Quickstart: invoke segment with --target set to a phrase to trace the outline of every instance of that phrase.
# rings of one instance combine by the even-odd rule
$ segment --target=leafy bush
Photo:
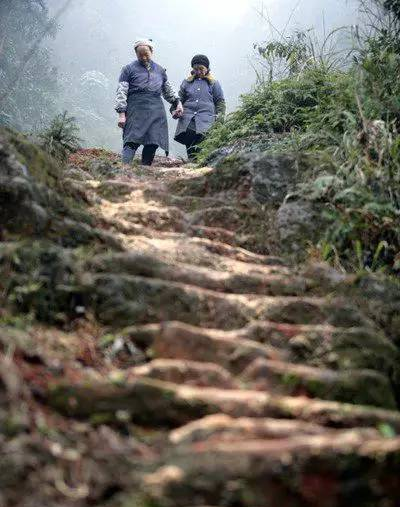
[[[54,118],[49,127],[39,135],[43,149],[52,156],[58,160],[65,161],[71,153],[76,152],[80,147],[81,140],[78,136],[79,130],[74,117],[68,115],[67,111]]]
[[[314,146],[330,144],[332,135],[335,141],[344,133],[348,111],[356,112],[357,106],[354,102],[353,75],[340,71],[329,71],[316,67],[303,72],[299,80],[298,76],[260,85],[251,93],[242,96],[242,104],[240,108],[229,116],[225,123],[217,123],[210,132],[203,144],[199,160],[203,164],[213,151],[236,140],[257,135],[270,134],[306,133],[310,134],[317,133],[319,138],[314,138]],[[327,122],[331,128],[326,130]]]

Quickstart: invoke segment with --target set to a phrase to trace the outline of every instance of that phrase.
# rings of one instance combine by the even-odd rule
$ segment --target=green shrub
[[[41,144],[43,149],[53,157],[62,162],[66,161],[69,155],[79,149],[80,147],[81,140],[78,135],[79,131],[75,118],[71,116],[70,117],[66,111],[65,112],[56,116],[51,123],[49,127],[40,133]]]

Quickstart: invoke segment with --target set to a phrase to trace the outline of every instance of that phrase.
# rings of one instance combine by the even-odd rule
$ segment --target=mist
[[[270,0],[262,2],[258,0],[160,0],[150,0],[146,3],[135,0],[76,0],[61,20],[58,33],[53,43],[53,56],[62,86],[59,108],[67,110],[78,119],[85,144],[119,150],[121,141],[114,111],[114,96],[120,69],[134,58],[132,45],[136,38],[145,37],[153,39],[155,46],[154,59],[167,69],[170,81],[177,88],[190,71],[190,61],[194,54],[203,53],[210,57],[212,70],[221,83],[226,96],[228,111],[232,111],[238,104],[240,95],[250,90],[256,81],[254,43],[277,37],[278,32],[288,34],[295,29],[307,29],[313,27],[320,33],[335,27],[353,24],[357,17],[357,3],[344,0],[328,0],[322,3],[316,0]],[[181,149],[177,143],[171,142],[171,153],[177,155],[181,154]],[[61,4],[61,0],[51,1],[49,7],[53,12]],[[172,141],[175,125],[171,119],[170,124],[170,136]]]

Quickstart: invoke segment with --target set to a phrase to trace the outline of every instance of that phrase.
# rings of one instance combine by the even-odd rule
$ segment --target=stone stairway
[[[249,181],[241,182],[234,192],[198,189],[201,182],[207,182],[209,169],[153,167],[108,179],[88,178],[80,184],[91,200],[99,227],[115,236],[122,247],[85,257],[82,281],[88,307],[92,307],[99,337],[92,344],[92,356],[83,355],[64,362],[64,371],[44,390],[36,378],[35,398],[65,424],[72,424],[65,448],[76,448],[79,429],[86,440],[87,458],[79,460],[78,483],[87,485],[79,497],[74,474],[63,481],[75,485],[52,505],[146,507],[293,507],[400,506],[400,413],[398,409],[399,350],[372,317],[350,295],[351,277],[332,272],[328,267],[292,266],[259,246],[257,233],[245,225],[259,219],[259,211],[248,198]],[[107,453],[101,451],[107,440],[109,447]],[[60,451],[60,461],[69,459]]]
[[[121,350],[115,359],[120,377],[117,385],[103,380],[56,386],[47,401],[64,415],[85,419],[100,411],[112,418],[122,414],[136,424],[155,429],[164,428],[166,438],[150,472],[144,472],[139,484],[146,502],[152,505],[185,507],[206,505],[256,507],[291,505],[344,506],[359,502],[363,505],[396,505],[400,487],[400,439],[386,439],[384,428],[400,431],[400,415],[397,411],[392,376],[398,352],[392,343],[354,303],[333,287],[326,287],[319,278],[287,266],[283,260],[241,248],[241,226],[254,215],[252,208],[234,200],[227,200],[225,194],[193,195],[185,192],[185,182],[207,176],[207,170],[176,168],[156,168],[122,183],[117,180],[100,183],[104,197],[96,209],[102,223],[121,237],[124,251],[93,256],[86,268],[93,274],[88,282],[98,320],[116,330]],[[140,351],[138,365],[133,365],[128,350]],[[178,196],[170,191],[177,179],[182,186]],[[373,503],[363,503],[362,496]]]

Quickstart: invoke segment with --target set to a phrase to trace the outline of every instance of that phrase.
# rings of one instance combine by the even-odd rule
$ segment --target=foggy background
[[[237,106],[240,95],[250,90],[256,81],[254,69],[255,57],[252,44],[277,37],[270,25],[288,34],[294,29],[304,29],[314,27],[320,32],[336,27],[356,23],[358,3],[352,0],[267,0],[171,0],[76,0],[59,22],[60,30],[52,43],[54,60],[62,84],[59,109],[66,109],[78,119],[86,145],[110,148],[114,150],[120,150],[121,134],[116,125],[117,118],[114,109],[114,97],[121,68],[134,59],[133,41],[140,37],[152,38],[155,44],[155,60],[167,69],[170,81],[177,88],[190,71],[190,60],[195,53],[204,53],[210,58],[212,70],[223,86],[229,112]],[[54,13],[61,4],[61,0],[48,0],[50,11]],[[183,154],[179,144],[171,141],[171,153],[177,155]],[[172,141],[176,123],[170,120],[170,136]]]

